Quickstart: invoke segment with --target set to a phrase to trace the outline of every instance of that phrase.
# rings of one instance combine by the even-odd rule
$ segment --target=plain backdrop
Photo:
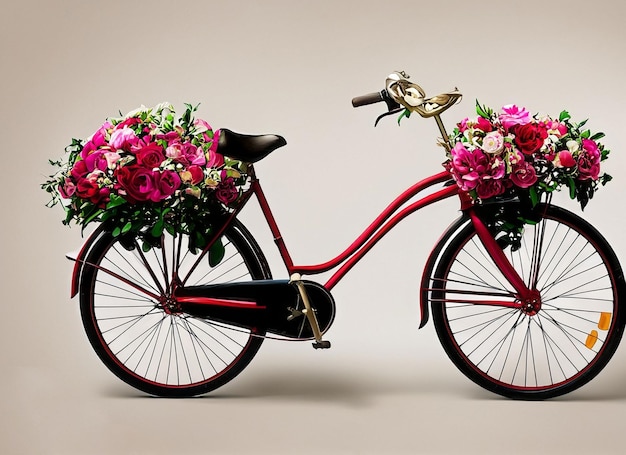
[[[63,254],[81,247],[81,229],[61,226],[62,210],[44,208],[48,197],[38,186],[52,170],[46,160],[59,158],[72,137],[89,137],[108,116],[167,100],[182,110],[185,103],[200,104],[198,118],[244,133],[280,133],[289,143],[255,166],[293,256],[300,263],[320,263],[340,253],[394,197],[418,179],[440,171],[444,151],[436,145],[438,132],[433,121],[413,117],[399,126],[393,118],[372,127],[381,105],[352,109],[351,97],[382,89],[387,73],[403,69],[431,95],[458,87],[465,99],[442,116],[449,126],[474,112],[475,99],[494,108],[513,102],[535,112],[554,115],[567,108],[575,120],[589,119],[589,128],[606,132],[605,145],[613,151],[605,169],[615,180],[600,191],[583,214],[607,236],[620,258],[626,258],[626,240],[623,235],[626,160],[623,155],[626,64],[625,3],[612,0],[438,1],[383,0],[149,1],[23,0],[3,3],[0,19],[0,121],[2,212],[0,351],[0,453],[9,454],[293,454],[620,453],[626,416],[626,350],[622,346],[604,372],[583,389],[553,401],[532,403],[505,400],[479,389],[452,366],[438,343],[432,324],[419,331],[418,289],[422,267],[439,234],[458,214],[455,200],[425,210],[394,229],[334,290],[339,314],[328,336],[334,348],[315,352],[308,343],[266,342],[250,367],[228,386],[199,399],[169,400],[150,398],[124,385],[100,363],[83,333],[77,302],[69,299],[70,264]],[[276,277],[286,277],[255,206],[242,217],[267,252]],[[556,201],[580,213],[565,194]]]

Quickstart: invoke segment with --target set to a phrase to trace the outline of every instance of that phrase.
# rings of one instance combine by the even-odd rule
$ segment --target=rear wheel
[[[265,333],[262,328],[247,330],[192,316],[177,310],[171,297],[174,272],[189,285],[207,284],[272,278],[269,268],[258,246],[247,230],[237,221],[226,232],[222,239],[225,249],[224,258],[213,268],[207,258],[189,252],[186,236],[163,234],[161,244],[144,253],[137,239],[116,238],[106,232],[97,240],[89,254],[81,276],[80,287],[80,304],[82,319],[88,338],[99,357],[112,372],[128,384],[149,394],[172,397],[192,396],[206,393],[229,382],[247,366],[259,349]]]
[[[453,238],[443,253],[434,275],[431,296],[434,323],[439,338],[450,359],[466,376],[487,390],[515,399],[545,399],[571,392],[588,382],[602,370],[614,353],[621,339],[625,319],[619,301],[624,283],[620,265],[612,249],[598,231],[581,218],[563,209],[548,206],[543,219],[535,225],[526,226],[521,246],[517,251],[505,250],[509,260],[529,287],[538,291],[541,298],[534,302],[516,302],[514,290],[491,260],[470,223]],[[496,301],[518,303],[517,307],[497,305]]]

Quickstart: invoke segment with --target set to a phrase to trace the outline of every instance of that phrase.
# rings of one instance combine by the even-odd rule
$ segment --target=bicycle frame
[[[232,220],[237,216],[253,195],[257,198],[262,212],[272,234],[283,262],[290,276],[302,274],[314,275],[337,269],[323,286],[330,291],[365,254],[394,227],[408,216],[425,207],[456,195],[459,197],[462,211],[468,216],[475,228],[478,236],[490,256],[517,293],[512,300],[497,299],[493,300],[482,300],[476,304],[521,308],[523,304],[528,304],[538,298],[536,291],[529,289],[507,258],[491,233],[474,211],[472,199],[467,193],[460,191],[458,186],[451,181],[449,172],[444,171],[417,182],[396,198],[362,233],[356,240],[341,253],[332,259],[322,263],[313,265],[296,265],[293,260],[259,181],[251,168],[252,182],[239,207],[231,213],[228,219],[214,235],[207,248],[222,235]],[[421,192],[437,185],[450,182],[449,184],[403,207]],[[422,321],[420,327],[424,326],[428,318],[428,313],[425,299],[421,300]],[[437,259],[432,253],[425,269],[425,276],[430,264]],[[422,279],[422,291],[428,291],[427,285]]]

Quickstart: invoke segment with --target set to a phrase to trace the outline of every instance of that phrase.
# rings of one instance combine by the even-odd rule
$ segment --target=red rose
[[[201,182],[204,178],[204,173],[203,169],[199,166],[195,165],[192,165],[187,168],[187,170],[189,173],[189,178],[190,182],[192,185],[196,185]]]
[[[477,196],[481,199],[487,199],[502,194],[506,189],[502,181],[498,179],[488,179],[480,181],[476,188]]]
[[[227,205],[233,202],[238,198],[239,194],[237,189],[232,178],[227,178],[221,182],[216,189],[216,198],[221,202],[226,205]]]
[[[97,184],[94,180],[86,178],[82,178],[77,181],[76,187],[76,195],[82,199],[89,200],[98,194],[99,188]]]
[[[110,199],[110,192],[109,188],[100,188],[95,178],[82,178],[76,183],[75,194],[82,199],[88,200],[93,204],[103,208]]]
[[[482,117],[478,117],[476,123],[476,128],[486,133],[490,132],[493,130],[493,126],[490,121]]]
[[[527,188],[531,186],[536,183],[537,179],[536,173],[534,167],[530,164],[526,162],[522,162],[518,164],[520,165],[514,167],[510,175],[510,179],[513,184],[521,188]]]
[[[165,158],[163,154],[162,147],[156,143],[152,142],[147,144],[139,149],[134,150],[137,158],[137,163],[142,165],[147,168],[151,169],[159,167]]]
[[[170,170],[166,170],[161,173],[155,173],[155,182],[156,186],[155,191],[152,192],[151,198],[155,203],[173,194],[181,186],[181,180],[179,176],[176,172]]]
[[[89,172],[89,171],[86,164],[84,160],[80,160],[76,161],[72,168],[70,172],[71,177],[76,181],[77,181],[82,178],[86,177],[86,176]]]
[[[515,143],[520,150],[526,155],[530,155],[536,152],[540,149],[548,135],[546,128],[544,124],[528,123],[528,124],[516,126],[513,130],[515,137]]]
[[[133,165],[120,167],[116,170],[116,174],[119,184],[126,194],[128,202],[133,203],[149,200],[155,190],[155,173],[151,170],[141,166]]]

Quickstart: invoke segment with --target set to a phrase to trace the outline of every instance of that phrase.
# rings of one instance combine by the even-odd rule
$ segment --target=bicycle
[[[86,241],[76,258],[72,278],[72,297],[79,295],[82,321],[91,344],[102,361],[119,379],[148,394],[169,397],[203,395],[227,383],[247,367],[265,339],[311,340],[315,349],[331,348],[325,336],[333,322],[336,309],[331,290],[373,246],[402,220],[424,207],[457,195],[463,213],[441,236],[426,261],[420,285],[420,329],[427,324],[431,309],[436,332],[446,353],[459,370],[479,386],[509,398],[534,400],[551,398],[571,392],[590,381],[606,366],[619,344],[626,321],[622,302],[625,283],[620,263],[610,245],[594,227],[575,214],[545,201],[535,207],[536,222],[525,227],[518,249],[499,242],[486,225],[477,204],[451,180],[449,171],[443,171],[415,183],[398,197],[339,255],[321,264],[305,265],[294,263],[252,165],[286,143],[280,135],[243,135],[224,128],[219,138],[219,152],[249,164],[250,184],[237,208],[223,214],[205,249],[192,254],[187,236],[162,234],[159,244],[145,253],[134,236],[114,235],[102,224]],[[377,119],[402,111],[398,97],[409,88],[423,96],[415,111],[436,121],[445,146],[448,136],[440,115],[462,97],[457,90],[426,98],[420,87],[408,81],[405,73],[393,73],[382,91],[352,99],[354,107],[384,102],[388,110]],[[258,201],[290,279],[273,280],[268,262],[251,233],[236,217],[254,195]],[[218,240],[226,250],[218,262],[206,254]],[[334,271],[324,285],[301,277]],[[505,207],[516,202],[504,200],[495,203]]]

